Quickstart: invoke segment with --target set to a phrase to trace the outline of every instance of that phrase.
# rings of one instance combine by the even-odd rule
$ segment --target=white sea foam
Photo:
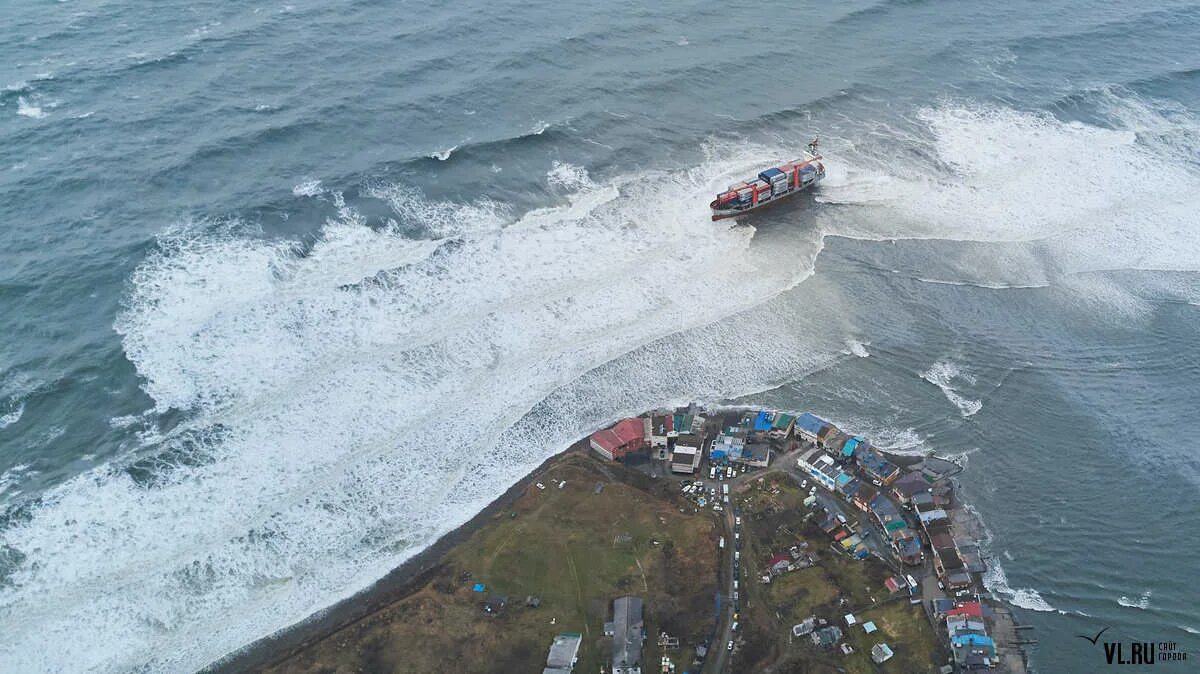
[[[984,586],[990,591],[1001,597],[1013,605],[1030,610],[1042,612],[1049,612],[1058,610],[1047,602],[1035,589],[1029,588],[1014,589],[1009,585],[1005,571],[998,561],[992,560],[988,562],[988,569],[983,575]]]
[[[1150,601],[1152,594],[1152,590],[1145,590],[1138,598],[1134,599],[1124,595],[1117,599],[1117,603],[1122,606],[1131,608],[1135,608],[1143,610],[1147,610],[1150,605]]]
[[[30,118],[37,119],[45,118],[47,115],[40,106],[23,96],[18,96],[18,103],[17,114],[23,116]]]
[[[719,321],[799,283],[812,269],[794,264],[801,251],[749,251],[753,229],[712,227],[704,197],[755,160],[750,151],[687,171],[630,176],[585,188],[564,205],[515,217],[499,205],[433,203],[404,186],[374,184],[364,191],[392,203],[398,219],[441,234],[422,242],[367,223],[334,193],[338,214],[309,246],[242,235],[240,223],[196,223],[172,229],[132,277],[127,305],[115,325],[157,409],[183,421],[160,436],[145,434],[146,447],[200,455],[204,460],[176,463],[149,487],[105,463],[49,490],[28,518],[0,532],[3,542],[29,556],[0,589],[0,612],[8,628],[0,655],[14,670],[194,670],[254,638],[286,626],[363,587],[473,513],[551,453],[616,414],[679,395],[762,389],[774,377],[805,368],[813,352],[786,338],[762,340],[741,333],[741,324],[770,335],[792,330],[795,316],[748,317],[733,331]],[[731,343],[753,351],[720,359]],[[788,356],[760,367],[782,343]]]
[[[1200,629],[1187,625],[1181,625],[1183,624],[1177,626],[1182,630],[1191,634],[1200,634]]]
[[[1108,279],[1106,271],[1116,269],[1200,271],[1200,231],[1193,227],[1194,213],[1200,210],[1200,172],[1186,157],[1195,155],[1200,123],[1190,112],[1164,111],[1142,100],[1100,92],[1095,99],[1113,123],[1113,128],[1061,122],[1052,116],[992,106],[949,103],[921,111],[922,134],[895,129],[883,133],[906,145],[919,145],[937,159],[928,166],[890,150],[888,143],[859,143],[828,162],[829,174],[816,197],[822,202],[862,206],[839,233],[872,240],[914,239],[1001,242],[1021,261],[973,257],[959,267],[952,281],[992,287],[1057,285],[1079,296],[1063,310],[1122,316],[1146,314],[1147,301],[1122,290]],[[923,278],[943,280],[945,270],[933,268]]]
[[[871,356],[866,347],[870,344],[869,343],[852,338],[847,338],[846,341],[847,353],[858,357],[865,358]]]
[[[586,169],[582,167],[559,161],[554,161],[552,167],[546,174],[548,184],[570,190],[579,190],[594,185]]]
[[[292,188],[292,193],[296,196],[313,197],[322,194],[326,190],[321,186],[322,181],[318,179],[307,179]]]
[[[452,156],[453,152],[459,148],[459,145],[455,145],[445,149],[431,153],[428,157],[442,161],[446,161]]]
[[[10,406],[9,410],[0,415],[0,429],[6,428],[18,422],[21,418],[24,412],[24,402],[17,402]]]
[[[922,374],[922,378],[938,387],[949,401],[957,407],[963,417],[970,417],[977,413],[982,407],[982,402],[965,397],[954,388],[953,382],[957,379],[973,386],[976,382],[974,376],[962,370],[958,364],[951,360],[945,359],[934,363],[926,372]]]
[[[7,627],[0,658],[13,671],[110,670],[189,671],[359,590],[470,516],[545,457],[612,418],[681,398],[718,399],[755,393],[841,358],[847,337],[783,304],[771,311],[747,311],[808,278],[824,232],[878,238],[985,239],[1059,251],[1053,284],[1079,278],[1081,294],[1093,287],[1083,271],[1121,267],[1195,268],[1196,179],[1184,159],[1141,145],[1133,116],[1125,129],[1076,128],[1040,115],[967,106],[941,106],[924,113],[937,161],[956,168],[951,176],[930,167],[887,164],[900,154],[830,163],[828,200],[864,204],[845,222],[822,213],[778,245],[752,248],[752,227],[714,227],[706,213],[710,194],[792,148],[709,144],[704,164],[691,170],[621,176],[572,193],[570,203],[520,216],[493,202],[440,204],[403,185],[375,184],[365,191],[390,203],[403,227],[368,225],[343,205],[309,247],[203,223],[170,232],[130,279],[129,298],[115,325],[154,405],[179,424],[141,437],[153,450],[202,453],[203,461],[179,462],[148,487],[109,462],[45,491],[29,515],[0,532],[0,541],[26,555],[0,590],[0,615]],[[1011,590],[999,564],[991,564],[989,588],[1032,610],[1054,610],[1034,589]],[[984,268],[976,282],[1013,282]],[[400,235],[413,226],[428,236],[423,243]],[[894,180],[861,181],[871,171]]]

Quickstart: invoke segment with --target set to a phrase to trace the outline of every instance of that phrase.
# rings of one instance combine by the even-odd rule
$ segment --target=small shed
[[[891,648],[885,643],[881,643],[873,646],[871,650],[872,659],[876,662],[880,664],[891,658],[894,654]]]

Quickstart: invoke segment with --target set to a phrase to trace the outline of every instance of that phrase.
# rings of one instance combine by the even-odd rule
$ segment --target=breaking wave
[[[963,417],[970,417],[977,413],[982,407],[982,402],[978,400],[973,400],[962,395],[954,388],[953,383],[957,378],[970,385],[976,384],[975,377],[961,370],[957,364],[948,360],[942,360],[937,362],[921,375],[923,379],[937,386],[949,401],[957,407]]]
[[[1124,595],[1117,599],[1117,603],[1121,606],[1146,610],[1149,608],[1152,591],[1148,590],[1141,594],[1138,598],[1134,599]]]
[[[993,560],[988,561],[988,568],[983,575],[982,579],[985,587],[990,591],[1001,597],[1013,605],[1030,610],[1042,612],[1059,611],[1047,602],[1035,589],[1029,588],[1013,589],[1009,584],[1005,571],[998,561]]]
[[[134,479],[129,457],[94,468],[43,493],[26,518],[5,524],[0,541],[25,556],[0,589],[0,613],[10,618],[0,656],[13,670],[193,670],[356,592],[467,518],[553,452],[609,419],[657,404],[753,394],[852,353],[868,326],[816,324],[785,302],[765,313],[751,310],[808,279],[824,236],[998,241],[1038,261],[1035,278],[1111,305],[1141,301],[1111,290],[1093,273],[1111,268],[1196,270],[1197,233],[1192,225],[1200,182],[1178,145],[1190,143],[1193,118],[1158,115],[1138,101],[1110,101],[1115,128],[1066,123],[1047,115],[948,103],[921,112],[927,165],[847,148],[835,158],[811,225],[756,246],[754,228],[712,226],[706,208],[711,193],[758,168],[764,156],[787,157],[788,148],[712,143],[699,167],[600,178],[564,163],[551,169],[546,182],[571,192],[569,203],[520,214],[498,201],[437,202],[408,185],[372,182],[363,194],[390,204],[395,222],[369,223],[335,192],[326,192],[337,212],[311,241],[269,241],[243,223],[198,222],[168,230],[130,280],[127,302],[115,325],[158,413],[171,422],[144,434],[136,455],[164,456],[151,479]],[[983,404],[960,393],[971,381],[958,364],[944,359],[922,374],[967,418]],[[1000,565],[992,562],[984,584],[1019,607],[1055,611],[1033,588],[1012,589]],[[977,260],[974,282],[1015,284],[1009,260]],[[920,437],[901,428],[891,449]]]

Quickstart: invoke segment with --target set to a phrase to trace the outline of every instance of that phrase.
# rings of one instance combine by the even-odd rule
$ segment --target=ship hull
[[[804,180],[784,191],[742,205],[734,203],[732,207],[721,208],[722,204],[722,199],[713,200],[710,204],[712,221],[735,218],[749,214],[786,201],[790,198],[813,187],[825,178],[825,168],[819,161],[820,155],[809,155],[809,159],[798,165],[807,165],[812,164],[817,170]]]

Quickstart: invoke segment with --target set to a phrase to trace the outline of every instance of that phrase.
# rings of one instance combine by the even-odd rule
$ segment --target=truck
[[[722,485],[722,490],[724,495],[727,496],[730,494],[730,488],[728,483],[726,483]]]

